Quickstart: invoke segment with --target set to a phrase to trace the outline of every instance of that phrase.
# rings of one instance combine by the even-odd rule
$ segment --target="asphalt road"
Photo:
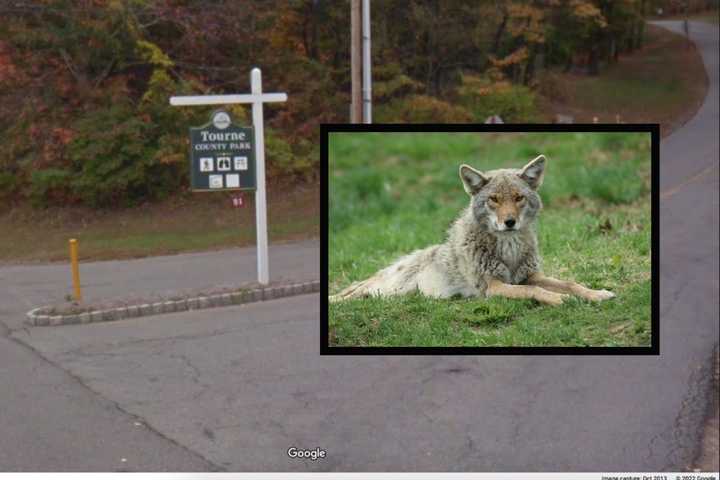
[[[103,324],[13,330],[11,338],[1,338],[0,357],[0,385],[17,385],[1,392],[0,431],[11,433],[0,436],[1,469],[115,469],[114,451],[126,458],[121,467],[132,470],[187,470],[211,467],[226,470],[593,471],[653,471],[686,469],[697,452],[712,379],[711,356],[718,343],[718,46],[718,27],[693,22],[691,32],[706,62],[710,83],[708,95],[697,116],[661,144],[661,356],[610,357],[319,357],[319,297],[310,295],[236,307],[182,313]],[[32,286],[16,286],[17,279],[35,282],[45,267],[38,267],[32,278],[0,269],[3,285],[0,309],[28,298]],[[290,446],[327,449],[326,460],[290,460],[285,453]],[[178,275],[202,275],[201,262],[188,271],[177,256]],[[117,426],[135,421],[143,426],[128,432]],[[45,408],[34,407],[35,395],[44,395]],[[12,318],[18,308],[0,314]]]
[[[23,327],[24,313],[35,306],[59,302],[71,289],[68,265],[44,265],[0,267],[0,471],[206,471],[218,468],[162,433],[149,428],[144,421],[130,414],[111,397],[99,395],[88,388],[84,379],[45,359],[44,354],[16,341],[9,333]],[[143,296],[148,292],[167,294],[190,289],[203,289],[220,284],[232,285],[255,281],[256,275],[255,252],[252,248],[134,260],[89,263],[80,266],[85,299]],[[292,279],[318,279],[319,255],[317,241],[271,246],[271,280]]]

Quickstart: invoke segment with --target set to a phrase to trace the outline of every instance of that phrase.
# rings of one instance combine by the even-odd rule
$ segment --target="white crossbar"
[[[287,101],[287,94],[283,93],[262,93],[260,94],[243,94],[221,95],[189,96],[174,96],[170,98],[170,104],[174,106],[188,106],[207,105],[230,104],[241,104],[259,102],[283,102]]]
[[[266,286],[269,281],[267,224],[265,162],[263,104],[269,102],[287,102],[287,93],[262,93],[262,74],[259,68],[253,68],[251,72],[251,94],[188,96],[175,96],[170,98],[170,104],[174,106],[190,106],[236,104],[252,104],[252,114],[254,130],[256,170],[256,188],[255,195],[256,219],[258,282]]]

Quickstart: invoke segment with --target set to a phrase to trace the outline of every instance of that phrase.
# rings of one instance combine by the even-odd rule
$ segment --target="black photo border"
[[[659,199],[659,167],[660,130],[658,124],[599,124],[321,124],[320,130],[321,152],[320,170],[321,188],[321,235],[320,258],[321,265],[320,312],[320,355],[659,355],[660,328],[659,321]],[[329,346],[328,341],[328,281],[328,226],[328,189],[328,144],[329,134],[338,132],[390,132],[394,133],[411,132],[565,132],[580,133],[603,132],[630,132],[649,133],[651,137],[651,345],[647,347],[555,347],[550,346],[534,347],[385,347]]]

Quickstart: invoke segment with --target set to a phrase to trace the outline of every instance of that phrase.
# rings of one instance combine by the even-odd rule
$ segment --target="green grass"
[[[505,298],[434,300],[416,294],[402,297],[361,299],[330,305],[329,320],[331,345],[390,346],[549,346],[609,346],[650,345],[650,213],[649,190],[650,148],[648,134],[604,133],[505,134],[417,133],[407,134],[333,133],[329,145],[330,206],[329,219],[329,276],[331,294],[385,267],[402,254],[443,241],[446,229],[468,201],[456,171],[460,163],[468,163],[482,170],[508,166],[519,167],[541,152],[549,158],[541,195],[546,206],[539,220],[538,235],[546,274],[580,282],[592,288],[608,288],[619,296],[599,305],[573,298],[558,308]]]
[[[0,213],[2,232],[0,236],[0,263],[66,261],[68,257],[68,238],[78,238],[81,261],[131,258],[255,245],[256,239],[254,197],[252,193],[244,193],[246,205],[239,209],[232,208],[228,193],[197,193],[177,196],[162,202],[140,206],[136,208],[102,211],[78,207],[61,207],[39,210],[24,206],[12,208]],[[314,184],[270,188],[268,195],[268,236],[271,243],[318,237],[319,231],[319,186]]]

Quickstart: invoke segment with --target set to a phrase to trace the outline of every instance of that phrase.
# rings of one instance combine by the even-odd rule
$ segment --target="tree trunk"
[[[639,49],[640,48],[642,48],[643,44],[644,35],[645,29],[645,25],[644,20],[640,19],[638,23],[636,40],[635,43],[635,47]]]
[[[305,21],[303,27],[303,46],[308,57],[314,60],[318,60],[317,41],[317,36],[316,13],[314,5],[314,2],[310,2],[308,10],[307,8]]]
[[[597,45],[593,44],[590,49],[589,53],[588,64],[588,73],[591,75],[599,75],[599,54]]]
[[[501,39],[506,27],[508,18],[508,14],[504,10],[502,20],[494,36],[493,45],[491,51],[492,55],[497,55],[499,48]]]
[[[645,11],[645,0],[641,0],[639,10],[640,8],[639,15],[639,27],[637,47],[642,49],[643,44],[645,28],[645,23],[644,19]]]

